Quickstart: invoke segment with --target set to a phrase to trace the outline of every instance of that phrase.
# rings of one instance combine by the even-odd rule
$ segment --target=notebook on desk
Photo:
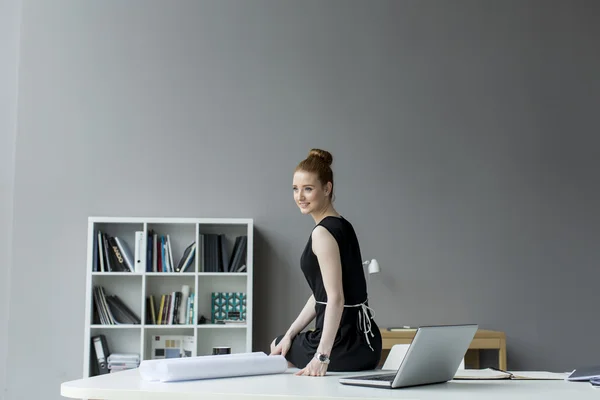
[[[541,371],[504,371],[493,368],[486,368],[484,369],[459,369],[456,373],[454,377],[455,380],[495,380],[502,379],[525,380],[565,380],[569,375],[569,373],[560,373]]]

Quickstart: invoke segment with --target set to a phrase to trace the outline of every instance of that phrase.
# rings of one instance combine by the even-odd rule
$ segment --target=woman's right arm
[[[306,327],[316,316],[315,307],[316,303],[313,295],[311,295],[300,313],[278,344],[272,350],[270,354],[275,355],[281,354],[281,355],[285,356],[291,347],[292,339]]]
[[[316,303],[313,295],[311,295],[300,313],[296,319],[292,324],[286,333],[285,336],[289,337],[290,339],[295,337],[299,333],[316,317],[315,305]]]

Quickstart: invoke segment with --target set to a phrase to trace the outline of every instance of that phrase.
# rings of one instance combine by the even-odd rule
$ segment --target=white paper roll
[[[226,355],[203,356],[173,359],[151,360],[145,360],[140,363],[140,374],[143,379],[149,381],[159,381],[166,382],[203,379],[283,373],[287,368],[287,360],[282,355],[268,356],[262,352],[255,352],[251,353],[241,353]]]

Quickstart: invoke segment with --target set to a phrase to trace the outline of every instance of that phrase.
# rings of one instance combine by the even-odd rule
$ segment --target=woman
[[[332,155],[324,150],[312,149],[306,159],[299,163],[293,177],[294,198],[302,213],[311,215],[316,224],[301,257],[301,268],[313,293],[300,313],[285,334],[277,337],[271,344],[271,355],[284,354],[290,366],[301,368],[297,375],[322,376],[328,371],[356,371],[373,369],[378,365],[381,354],[381,336],[368,304],[366,283],[358,240],[351,223],[339,214],[332,205],[333,191]],[[316,317],[315,329],[311,331],[301,331]]]

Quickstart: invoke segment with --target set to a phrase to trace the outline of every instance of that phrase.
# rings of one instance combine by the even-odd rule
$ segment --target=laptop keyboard
[[[387,381],[393,381],[396,375],[397,374],[384,374],[380,375],[375,375],[367,377],[362,378],[368,380]]]

